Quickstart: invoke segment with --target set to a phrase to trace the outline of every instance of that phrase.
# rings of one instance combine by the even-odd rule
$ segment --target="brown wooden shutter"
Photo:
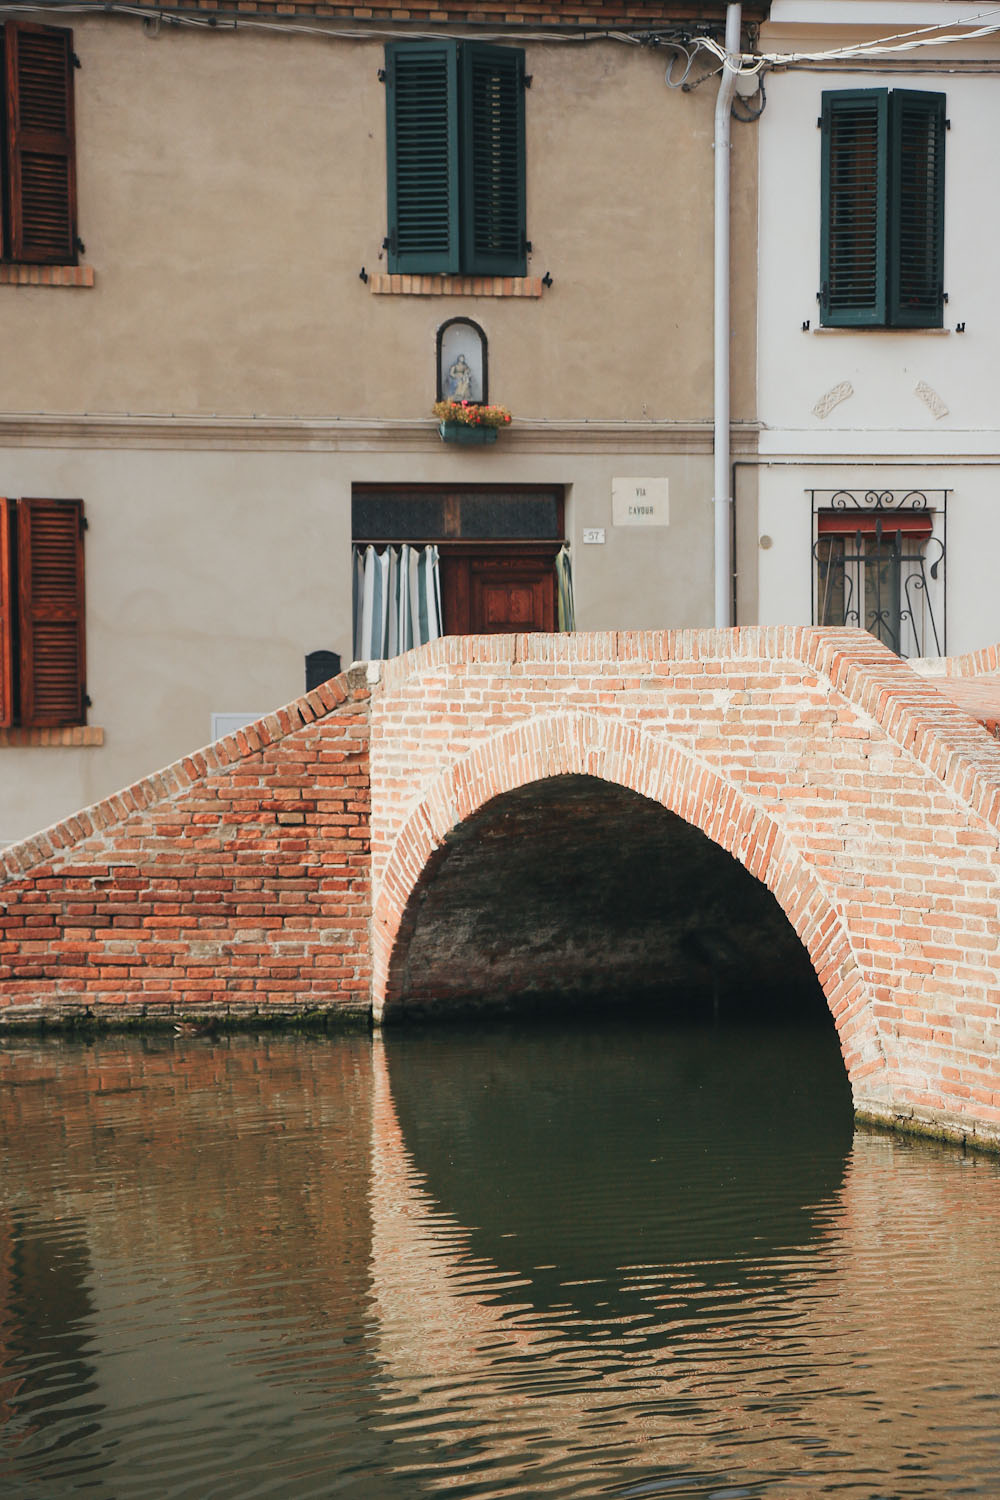
[[[83,510],[80,500],[21,499],[18,506],[18,569],[21,721],[23,725],[44,726],[83,724],[85,717],[85,682]]]
[[[5,35],[7,128],[9,148],[7,180],[10,246],[9,257],[18,262],[76,263],[76,186],[74,133],[72,32],[64,29],[8,21]]]
[[[12,563],[14,504],[11,500],[0,497],[0,727],[9,727],[14,721],[14,668],[13,627],[15,611],[13,567]]]

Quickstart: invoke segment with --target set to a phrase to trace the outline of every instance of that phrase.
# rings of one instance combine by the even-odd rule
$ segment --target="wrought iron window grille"
[[[903,658],[946,655],[946,535],[948,490],[869,489],[809,490],[812,506],[813,624],[843,625],[866,630]]]

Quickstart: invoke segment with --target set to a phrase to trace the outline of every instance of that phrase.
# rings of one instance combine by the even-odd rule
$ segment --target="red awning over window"
[[[933,514],[926,510],[874,511],[848,510],[820,511],[817,516],[818,535],[822,536],[863,534],[874,535],[880,524],[882,535],[900,534],[923,538],[931,536],[933,529]]]

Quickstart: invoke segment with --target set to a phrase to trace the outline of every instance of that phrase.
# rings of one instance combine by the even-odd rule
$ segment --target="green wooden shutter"
[[[463,269],[474,274],[523,275],[526,271],[524,57],[522,50],[467,41],[462,48],[461,79],[463,107],[462,203]]]
[[[445,41],[438,43],[391,43],[386,45],[388,210],[389,230],[388,265],[391,272],[440,273],[460,270],[459,199],[459,128],[457,43]]]
[[[18,504],[18,570],[21,722],[26,725],[47,726],[82,724],[85,718],[85,671],[83,533],[82,501],[74,500],[21,499]]]
[[[72,34],[68,30],[8,21],[5,32],[6,74],[7,179],[9,255],[18,262],[75,263],[77,254]]]
[[[13,641],[15,604],[13,561],[14,553],[14,502],[6,498],[0,498],[0,727],[9,727],[14,721],[14,669],[15,659]]]
[[[941,327],[943,322],[944,165],[945,135],[945,94],[895,89],[890,97],[889,321],[896,326]]]
[[[887,278],[888,94],[887,89],[827,92],[822,95],[822,125],[821,322],[828,326],[883,326],[887,315]]]

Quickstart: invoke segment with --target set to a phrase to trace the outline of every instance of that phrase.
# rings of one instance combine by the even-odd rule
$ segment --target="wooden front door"
[[[487,548],[441,546],[441,570],[443,619],[445,634],[476,634],[530,632],[553,632],[556,628],[556,593],[555,562],[556,544],[493,545]]]

